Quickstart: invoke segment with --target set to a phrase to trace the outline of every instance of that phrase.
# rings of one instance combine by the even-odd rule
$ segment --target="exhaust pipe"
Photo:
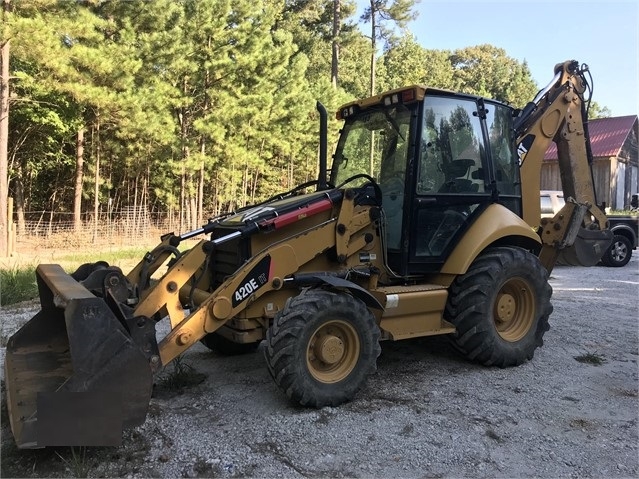
[[[319,191],[327,189],[327,140],[327,111],[321,102],[317,101],[316,107],[320,115],[320,127],[319,138],[320,142],[319,147],[319,170],[317,190]]]

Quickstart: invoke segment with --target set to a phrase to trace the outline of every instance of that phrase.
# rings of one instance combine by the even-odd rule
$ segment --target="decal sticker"
[[[361,252],[359,254],[359,262],[362,263],[367,263],[373,261],[375,261],[377,258],[375,253]]]
[[[388,294],[386,298],[386,303],[385,307],[386,309],[395,308],[398,306],[399,300],[399,295],[395,294]]]
[[[269,281],[269,276],[271,260],[271,256],[266,256],[256,264],[250,272],[249,272],[233,294],[232,301],[233,309],[254,293]]]
[[[520,168],[523,163],[527,154],[531,147],[535,139],[535,135],[530,134],[525,137],[522,140],[517,146],[517,154]]]

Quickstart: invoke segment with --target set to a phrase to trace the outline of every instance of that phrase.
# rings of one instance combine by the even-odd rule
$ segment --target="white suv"
[[[540,193],[541,215],[542,218],[547,217],[553,217],[565,204],[564,195],[563,191],[553,190],[541,190]]]

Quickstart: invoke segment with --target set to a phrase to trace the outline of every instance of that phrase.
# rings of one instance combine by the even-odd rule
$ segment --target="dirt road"
[[[544,344],[532,361],[514,369],[494,369],[473,365],[460,358],[443,337],[383,344],[377,371],[354,401],[337,408],[305,409],[290,404],[269,377],[260,351],[240,357],[219,357],[198,344],[187,353],[184,361],[194,368],[194,385],[176,389],[159,380],[145,425],[126,433],[122,448],[92,448],[74,457],[68,447],[41,451],[18,451],[13,444],[3,405],[2,444],[2,477],[62,477],[88,475],[94,477],[581,477],[637,477],[639,473],[639,368],[639,254],[625,268],[591,268],[557,267],[552,274],[554,310]],[[16,319],[23,320],[32,314],[3,309],[3,335],[10,334]]]

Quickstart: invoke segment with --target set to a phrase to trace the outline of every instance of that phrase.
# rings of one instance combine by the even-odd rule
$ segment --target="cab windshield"
[[[390,107],[377,107],[355,115],[347,119],[344,126],[335,152],[331,175],[331,183],[336,186],[340,186],[351,177],[361,174],[367,174],[374,178],[380,184],[384,178],[393,176],[403,182],[407,160],[410,132],[411,110],[403,105],[395,105]],[[365,177],[353,181],[349,186],[357,186],[368,181]]]

